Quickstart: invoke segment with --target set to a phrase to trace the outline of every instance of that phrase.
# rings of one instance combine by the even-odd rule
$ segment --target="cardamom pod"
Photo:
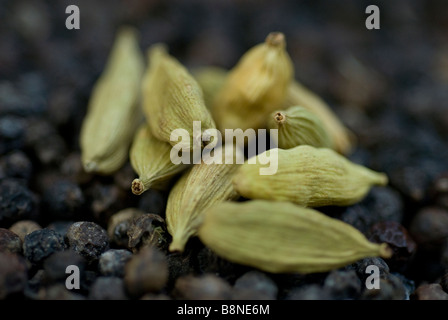
[[[242,153],[238,148],[228,145],[220,148],[214,151],[214,159],[221,159],[221,163],[210,163],[211,157],[205,157],[200,164],[196,164],[178,180],[170,192],[167,202],[166,213],[166,219],[168,232],[172,235],[172,241],[169,248],[170,251],[183,251],[186,243],[188,239],[196,234],[199,220],[203,211],[214,204],[223,201],[236,199],[239,197],[233,188],[232,181],[232,177],[236,170],[244,161],[244,157]],[[233,155],[228,152],[232,151]]]
[[[264,43],[258,44],[245,53],[234,68],[230,71],[223,85],[214,99],[212,110],[213,116],[220,130],[229,129],[240,129],[245,130],[250,128],[255,130],[265,128],[268,115],[282,106],[290,83],[293,77],[293,64],[286,50],[286,42],[283,33],[277,32],[272,32],[267,37]]]
[[[211,66],[203,67],[193,70],[192,73],[202,90],[206,107],[211,110],[214,99],[217,94],[225,82],[228,72],[227,70],[219,67]]]
[[[143,95],[142,99],[144,111],[152,133],[157,139],[170,143],[171,145],[190,150],[196,145],[202,147],[207,145],[211,148],[218,142],[213,139],[207,142],[204,137],[216,137],[216,126],[210,112],[205,105],[202,90],[197,82],[184,66],[173,57],[168,54],[166,47],[162,44],[155,44],[148,51],[149,66],[144,76],[143,85]],[[183,129],[187,131],[189,135],[189,140],[180,142],[171,140],[171,135],[175,129]],[[192,128],[194,120],[200,122],[201,130],[198,132]]]
[[[363,199],[373,185],[385,186],[389,180],[385,174],[376,172],[359,164],[355,164],[333,150],[326,148],[315,148],[311,146],[303,145],[290,149],[274,149],[268,150],[252,159],[247,160],[245,164],[240,167],[233,178],[233,182],[235,189],[241,196],[252,199],[262,199],[288,201],[307,207],[315,207],[332,205],[341,206],[351,205]],[[259,157],[267,158],[277,162],[277,173],[270,175],[260,175],[259,170],[263,165]]]
[[[150,188],[164,189],[169,181],[188,166],[181,164],[175,164],[171,161],[170,154],[172,146],[166,142],[156,139],[151,133],[148,125],[145,123],[141,125],[136,134],[130,150],[130,161],[131,165],[139,178],[132,180],[131,191],[138,196]]]
[[[140,50],[137,39],[137,31],[130,27],[122,27],[117,34],[105,69],[94,86],[88,107],[87,113],[83,121],[80,136],[81,157],[85,171],[100,174],[110,174],[121,168],[128,158],[129,147],[136,129],[143,116],[139,103],[142,76],[144,69],[144,58]]]
[[[286,149],[292,148],[301,145],[310,145],[316,147],[331,148],[333,144],[331,138],[321,120],[314,114],[303,107],[299,106],[293,106],[286,110],[274,112],[271,116],[268,126],[269,129],[278,129],[278,141],[276,141],[279,148]]]
[[[333,148],[338,152],[345,155],[349,154],[353,148],[356,139],[354,134],[347,128],[343,124],[325,101],[318,96],[313,92],[296,81],[292,81],[289,86],[287,91],[286,98],[283,105],[286,108],[293,106],[299,105],[307,109],[320,118],[333,141]]]
[[[378,244],[368,241],[361,232],[343,221],[329,217],[315,210],[298,206],[288,202],[281,202],[262,200],[254,200],[243,202],[228,202],[215,205],[206,210],[202,216],[202,221],[198,230],[198,236],[203,243],[218,255],[232,262],[250,266],[272,273],[306,273],[325,272],[342,267],[367,257],[379,256],[385,258],[390,258],[392,252],[386,243]]]

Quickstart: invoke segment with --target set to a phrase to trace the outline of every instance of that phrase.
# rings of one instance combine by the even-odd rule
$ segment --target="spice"
[[[257,200],[238,203],[234,202],[227,202],[218,204],[205,211],[203,221],[198,230],[198,235],[201,241],[219,255],[233,262],[250,266],[272,273],[285,273],[292,272],[307,273],[324,272],[344,266],[366,257],[372,256],[391,257],[391,252],[386,244],[377,244],[370,242],[357,230],[351,226],[339,220],[327,216],[315,210],[298,206],[288,202]]]
[[[66,245],[62,236],[53,230],[48,229],[44,228],[44,229],[34,231],[26,236],[23,246],[23,253],[26,259],[34,265],[38,266],[42,264],[45,259],[50,256],[56,252],[62,251],[66,249]]]
[[[22,253],[22,241],[18,235],[8,229],[0,228],[0,252],[18,253],[18,254]]]
[[[195,165],[178,180],[170,192],[168,199],[166,212],[167,228],[172,237],[172,241],[169,247],[169,251],[183,251],[188,239],[196,234],[199,220],[203,211],[218,202],[235,199],[239,197],[233,188],[232,181],[233,175],[240,166],[237,161],[241,163],[243,156],[238,148],[234,148],[232,146],[220,148],[214,151],[214,159],[220,159],[221,164],[210,162],[211,157],[203,159],[201,163]],[[234,151],[235,158],[230,158],[229,151]],[[232,160],[228,161],[234,164],[226,164],[226,160]]]
[[[138,45],[137,31],[129,27],[122,27],[118,32],[105,69],[93,89],[88,106],[88,111],[82,124],[80,140],[82,155],[82,160],[85,171],[108,175],[121,168],[128,158],[128,152],[135,130],[142,118],[139,102],[142,74],[144,70],[144,59]]]
[[[201,147],[208,145],[211,149],[218,141],[207,141],[202,137],[206,136],[210,137],[212,133],[216,131],[215,123],[209,111],[205,105],[202,91],[197,82],[185,67],[173,57],[168,54],[165,46],[161,44],[154,44],[148,51],[148,68],[144,76],[142,90],[143,90],[142,103],[143,107],[149,127],[152,133],[157,139],[188,150],[193,149],[194,145]],[[186,130],[189,135],[189,140],[180,142],[171,140],[171,136],[174,130],[180,129]],[[196,133],[193,129],[193,121],[199,121],[201,125],[201,131]]]
[[[139,177],[133,180],[131,188],[132,192],[138,196],[150,188],[160,188],[165,189],[168,181],[187,167],[181,164],[174,164],[170,156],[172,147],[169,143],[159,140],[153,136],[147,124],[143,124],[137,132],[130,150],[130,161],[133,168]]]
[[[192,73],[194,77],[200,86],[202,90],[206,107],[211,110],[215,97],[225,82],[228,72],[226,69],[218,67],[212,66],[203,67],[193,70]]]
[[[289,86],[293,78],[293,64],[286,50],[286,43],[284,34],[280,32],[271,32],[266,38],[264,43],[258,44],[246,52],[240,59],[235,67],[229,73],[224,83],[214,99],[212,110],[213,116],[222,132],[226,129],[240,129],[245,130],[250,128],[255,130],[264,128],[269,114],[282,106]]]
[[[297,204],[310,207],[329,206],[327,205],[345,206],[355,204],[364,198],[373,185],[386,185],[388,180],[385,174],[376,172],[358,164],[353,163],[331,149],[323,148],[316,148],[309,146],[303,145],[288,150],[276,149],[277,157],[271,156],[271,149],[256,157],[256,163],[247,162],[239,168],[233,179],[235,190],[242,196],[247,198],[291,201]],[[264,156],[277,162],[278,166],[277,173],[270,175],[259,175],[260,170],[264,165],[257,159]]]
[[[66,237],[70,248],[85,258],[89,263],[92,262],[97,261],[102,253],[109,249],[109,242],[107,232],[100,226],[94,222],[81,221],[72,224],[67,232]]]
[[[128,300],[125,289],[124,280],[120,278],[111,276],[105,277],[98,277],[92,285],[88,297],[89,300]]]
[[[212,274],[205,274],[200,276],[188,275],[179,277],[176,282],[173,291],[173,295],[176,299],[187,300],[229,300],[231,297],[232,289],[229,283],[217,276]]]
[[[300,106],[294,106],[282,111],[277,111],[272,114],[268,125],[269,129],[278,129],[278,139],[277,144],[279,148],[286,149],[293,148],[299,145],[310,145],[315,147],[332,148],[333,144],[330,134],[328,133],[321,120],[311,112]]]
[[[45,280],[47,283],[58,282],[65,282],[68,276],[66,272],[68,266],[75,265],[79,269],[79,273],[80,279],[83,279],[85,274],[85,259],[73,250],[65,250],[56,252],[50,256],[44,261],[43,265],[43,269],[45,273]]]
[[[98,265],[99,271],[103,276],[120,277],[124,277],[124,269],[126,264],[132,256],[132,254],[130,251],[122,249],[109,249],[101,254]]]
[[[3,225],[12,223],[24,219],[36,218],[37,201],[36,197],[20,179],[8,178],[0,181],[0,196],[2,200],[0,202],[0,222]]]
[[[148,246],[152,246],[156,247],[162,251],[166,249],[168,244],[168,240],[166,239],[167,233],[165,221],[161,216],[154,214],[144,214],[137,217],[132,220],[127,232],[129,240],[128,243],[128,247],[135,253],[143,247]]]
[[[345,155],[350,153],[354,146],[355,136],[339,119],[328,104],[322,99],[303,85],[296,81],[293,81],[289,84],[286,96],[283,106],[286,108],[299,105],[307,109],[319,117],[333,141],[333,147],[340,153]]]
[[[108,236],[111,242],[119,247],[127,248],[129,241],[128,231],[131,225],[133,219],[138,217],[144,214],[144,212],[138,209],[134,208],[126,208],[116,213],[111,216],[108,222],[107,229]]]
[[[25,261],[20,255],[3,252],[0,252],[0,299],[4,299],[15,294],[23,292],[27,284],[27,278],[28,280],[27,272],[28,272]]]
[[[157,249],[153,247],[145,247],[132,257],[125,266],[125,275],[124,279],[127,292],[133,297],[137,298],[140,297],[146,293],[160,291],[165,286],[168,279],[168,267],[165,255]]]
[[[17,222],[10,226],[9,230],[13,232],[18,235],[22,242],[23,242],[26,235],[36,230],[39,230],[43,228],[36,222],[31,220],[21,220]]]

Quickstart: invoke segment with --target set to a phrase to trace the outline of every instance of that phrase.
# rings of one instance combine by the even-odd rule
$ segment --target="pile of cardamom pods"
[[[312,208],[324,206],[349,206],[363,199],[374,185],[385,186],[388,181],[387,176],[350,161],[346,157],[354,147],[355,136],[346,128],[323,100],[294,79],[294,66],[287,52],[285,36],[279,32],[271,32],[263,42],[248,50],[230,71],[211,66],[189,71],[169,53],[165,44],[155,44],[148,48],[146,60],[140,48],[138,30],[124,25],[118,32],[104,71],[93,88],[80,136],[83,167],[88,172],[101,175],[112,175],[129,160],[137,176],[130,186],[130,192],[138,196],[150,188],[168,190],[169,194],[166,211],[166,226],[173,239],[168,250],[183,252],[190,238],[196,236],[208,247],[220,256],[230,261],[275,273],[298,272],[302,273],[325,272],[371,256],[391,257],[391,251],[386,244],[372,243],[351,225],[330,217]],[[188,134],[190,141],[182,141],[182,151],[193,151],[192,147],[200,140],[200,148],[215,148],[214,140],[203,139],[228,129],[278,129],[277,146],[239,162],[210,163],[204,159],[194,164],[176,163],[172,161],[173,146],[179,147],[179,141],[172,141],[172,133],[180,128]],[[278,171],[270,175],[259,174],[264,164],[256,158],[269,156],[274,151]],[[230,145],[235,157],[244,157],[244,147],[233,146],[231,140],[225,147]],[[214,149],[215,156],[227,158],[226,147]],[[196,134],[192,124],[197,120],[201,125],[200,137]]]

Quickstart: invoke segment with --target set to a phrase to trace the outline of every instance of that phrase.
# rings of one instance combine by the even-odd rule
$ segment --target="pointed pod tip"
[[[282,47],[286,45],[285,35],[281,32],[273,32],[269,33],[265,40],[265,43],[270,46],[275,47]]]
[[[386,243],[381,243],[379,249],[379,254],[381,258],[388,259],[392,257],[393,253],[393,251],[390,246]]]

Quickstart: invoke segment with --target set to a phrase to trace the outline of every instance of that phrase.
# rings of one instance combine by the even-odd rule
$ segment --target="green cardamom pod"
[[[363,166],[352,162],[330,148],[315,148],[311,146],[303,145],[290,149],[272,149],[247,160],[245,164],[240,167],[233,178],[233,184],[238,193],[245,198],[290,201],[306,207],[316,207],[332,205],[339,206],[347,206],[361,201],[374,185],[385,186],[389,180],[384,173],[379,173]],[[270,175],[260,175],[260,168],[266,167],[259,158],[271,159],[270,167],[277,166],[277,171]]]
[[[198,236],[203,243],[218,255],[232,262],[253,267],[265,271],[273,273],[308,273],[325,272],[342,267],[367,257],[375,257],[390,258],[392,252],[386,243],[378,244],[368,241],[363,234],[350,225],[340,220],[329,217],[315,210],[295,205],[289,202],[281,202],[262,200],[252,200],[243,202],[228,202],[217,204],[206,210],[202,216],[202,221],[198,230]]]
[[[244,161],[244,157],[242,153],[239,149],[229,145],[215,150],[213,158],[220,159],[222,163],[214,163],[210,162],[211,157],[205,157],[200,164],[196,164],[178,180],[170,192],[167,203],[166,214],[166,219],[168,232],[172,235],[172,242],[169,248],[170,251],[183,251],[186,243],[188,239],[196,234],[199,220],[203,211],[214,204],[223,201],[237,199],[239,196],[234,189],[232,183],[232,178],[237,168],[241,166]],[[232,151],[233,154],[228,153]]]
[[[245,130],[250,128],[255,130],[265,128],[268,115],[282,106],[289,86],[293,78],[293,64],[286,50],[286,43],[284,34],[279,32],[272,32],[267,37],[264,43],[258,44],[246,52],[241,58],[235,67],[231,69],[224,83],[214,99],[212,110],[213,116],[219,128],[223,133],[225,129],[240,129]]]
[[[356,139],[354,134],[347,128],[344,125],[326,102],[313,92],[298,82],[296,81],[292,81],[289,86],[283,106],[286,108],[293,106],[299,105],[307,109],[311,112],[318,116],[323,123],[327,131],[332,138],[333,142],[333,148],[338,152],[345,155],[350,153],[353,148]]]
[[[180,148],[190,150],[196,146],[203,147],[207,145],[211,148],[218,142],[209,137],[216,137],[216,126],[210,112],[205,105],[202,90],[197,82],[185,67],[173,57],[167,53],[166,47],[161,44],[155,44],[148,51],[148,68],[144,76],[142,89],[143,93],[142,101],[145,114],[152,134],[158,139],[169,143]],[[180,129],[189,134],[188,141],[172,141],[171,136],[174,131]],[[194,120],[201,124],[199,132],[195,132],[194,127]]]
[[[331,138],[321,120],[314,114],[303,107],[299,106],[293,106],[286,110],[274,112],[271,116],[268,125],[269,129],[278,129],[278,138],[276,142],[279,148],[288,149],[301,145],[310,145],[315,147],[332,148],[333,144]]]
[[[87,113],[83,121],[80,136],[81,157],[85,171],[100,174],[110,174],[121,168],[128,159],[129,147],[136,129],[143,118],[139,103],[142,76],[144,69],[144,58],[140,50],[137,39],[137,31],[130,27],[122,27],[118,32],[104,71],[94,86],[88,107]]]
[[[131,189],[134,194],[139,195],[150,188],[164,189],[171,179],[182,171],[188,167],[183,164],[175,164],[171,161],[170,154],[172,146],[166,142],[156,139],[151,133],[147,124],[145,123],[141,125],[136,134],[130,150],[130,161],[131,165],[139,177],[132,181]]]
[[[206,66],[208,67],[203,67],[193,70],[192,73],[195,78],[200,86],[203,92],[204,100],[206,106],[211,110],[214,99],[221,88],[224,85],[228,72],[227,70],[219,67],[211,66]]]

